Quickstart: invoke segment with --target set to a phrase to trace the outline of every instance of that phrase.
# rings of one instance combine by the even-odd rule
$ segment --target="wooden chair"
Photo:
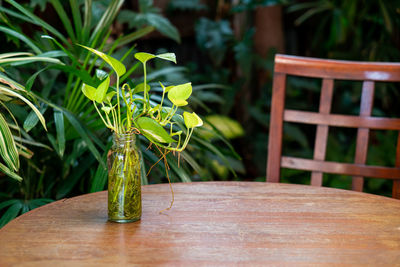
[[[400,82],[400,63],[357,62],[353,61],[331,60],[282,55],[277,54],[275,58],[273,89],[272,97],[267,169],[267,182],[280,182],[280,167],[286,168],[311,171],[311,185],[321,186],[323,173],[341,174],[353,176],[352,181],[352,190],[362,191],[363,187],[364,177],[369,177],[393,179],[393,190],[392,196],[400,200],[400,119],[394,118],[372,117],[371,113],[373,104],[375,82]],[[322,78],[322,86],[320,98],[319,112],[313,112],[285,109],[286,79],[288,75],[318,78]],[[282,156],[282,144],[283,122],[292,122],[316,125],[316,136],[313,159],[306,159]],[[371,166],[366,164],[367,152],[370,129],[389,130],[399,130],[399,134],[397,139],[396,162],[394,167]],[[328,132],[330,126],[357,128],[356,150],[354,164],[325,161]],[[340,80],[350,80],[363,81],[362,90],[360,112],[359,116],[330,114],[335,79]]]

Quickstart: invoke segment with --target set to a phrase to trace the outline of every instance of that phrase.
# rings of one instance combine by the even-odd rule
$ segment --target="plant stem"
[[[116,72],[117,78],[116,88],[117,92],[117,97],[118,113],[117,115],[118,119],[118,128],[117,126],[118,132],[116,133],[122,133],[121,117],[120,104],[120,98],[119,100],[120,96],[119,83],[119,77],[117,73]]]
[[[146,110],[149,104],[148,105],[147,92],[147,82],[146,67],[146,63],[143,63],[144,80],[144,102],[143,113],[146,113],[147,110]]]
[[[93,102],[94,107],[95,105],[96,110],[98,113],[101,119],[105,125],[107,127],[113,130],[113,127],[106,122],[103,117],[96,104],[94,100]]]

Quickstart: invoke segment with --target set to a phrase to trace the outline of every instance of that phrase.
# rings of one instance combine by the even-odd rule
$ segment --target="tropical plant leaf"
[[[96,97],[96,88],[93,87],[84,83],[82,85],[82,89],[81,89],[83,93],[86,97],[92,101],[95,101]]]
[[[0,114],[0,155],[9,168],[16,172],[19,168],[19,156],[17,148],[10,129],[5,119],[1,113]]]
[[[143,52],[138,52],[140,53],[135,53],[134,57],[144,64],[149,60],[156,57],[155,55],[149,53]]]
[[[121,62],[114,58],[94,49],[83,45],[78,45],[94,53],[101,58],[106,62],[109,64],[119,77],[120,77],[126,72],[126,68],[125,67]]]
[[[106,104],[110,104],[112,99],[116,93],[117,92],[114,91],[107,93],[104,101]]]
[[[6,0],[6,1],[17,9],[23,14],[24,14],[25,20],[27,20],[32,23],[42,27],[52,33],[60,39],[66,44],[68,44],[68,40],[65,38],[63,34],[62,34],[49,24],[44,21],[30,11],[25,8],[24,7],[13,0]]]
[[[107,107],[105,106],[100,109],[102,110],[107,114],[109,114],[113,108],[114,107]]]
[[[129,34],[125,35],[122,37],[121,37],[120,41],[117,46],[118,47],[120,47],[128,44],[129,43],[139,39],[139,38],[143,37],[148,34],[154,31],[155,28],[152,26],[147,26],[143,28]],[[107,44],[104,49],[107,51],[109,48],[109,46]]]
[[[69,37],[72,41],[74,43],[76,42],[76,38],[75,33],[72,26],[70,19],[67,14],[65,10],[59,0],[50,0],[51,3],[58,15],[58,16],[62,23]]]
[[[75,167],[70,175],[68,180],[65,180],[58,184],[57,190],[56,199],[60,199],[63,198],[69,194],[82,177],[83,175],[95,161],[94,157],[89,157],[85,159],[85,164]],[[107,167],[103,166],[101,167],[105,168]]]
[[[105,100],[107,92],[108,89],[110,84],[110,79],[108,75],[105,80],[102,82],[100,84],[97,88],[95,94],[95,98],[96,102],[101,103]]]
[[[58,147],[57,145],[58,149],[57,151],[61,158],[63,157],[65,149],[66,143],[65,135],[64,122],[64,116],[61,111],[54,110],[54,120],[56,127],[57,139]]]
[[[141,133],[147,138],[151,141],[155,140],[154,141],[162,143],[170,143],[175,142],[175,141],[158,122],[148,117],[139,117],[136,122],[139,129],[141,129]]]
[[[96,69],[96,77],[100,80],[105,80],[103,79],[107,78],[108,74],[106,71],[100,69]]]
[[[184,112],[183,115],[185,124],[187,128],[192,128],[199,127],[203,125],[203,122],[201,118],[194,112],[192,113]]]
[[[108,170],[101,165],[100,164],[97,168],[95,173],[91,181],[91,183],[89,191],[90,193],[94,192],[103,191],[106,186],[108,175]],[[106,161],[108,152],[111,147],[111,141],[108,146],[107,146],[103,155],[103,160]]]
[[[0,219],[0,228],[7,224],[9,222],[13,219],[17,217],[20,213],[23,206],[22,202],[18,200],[14,204],[10,205],[6,212],[3,215]]]
[[[156,55],[157,58],[163,59],[165,60],[174,62],[175,64],[177,63],[176,60],[176,55],[173,53],[166,53],[162,54]]]
[[[181,42],[179,33],[175,26],[174,26],[165,18],[160,15],[152,13],[149,13],[144,15],[144,19],[148,22],[147,23],[154,27],[160,32],[166,36],[174,40],[178,43],[180,43]]]
[[[31,89],[35,80],[39,74],[47,70],[48,70],[48,68],[44,68],[40,70],[35,73],[30,77],[29,78],[26,83],[25,88],[28,92],[32,90]]]
[[[144,83],[139,83],[141,84],[136,85],[132,93],[132,94],[136,94],[144,91]],[[146,92],[150,91],[150,85],[148,84],[146,84]]]
[[[39,121],[39,118],[33,110],[28,114],[28,115],[25,120],[23,126],[24,130],[27,132],[28,132],[33,128],[36,126]],[[43,113],[47,110],[47,106],[40,108],[39,110],[41,114],[45,114]]]
[[[91,43],[102,35],[102,32],[104,32],[104,29],[108,29],[113,21],[116,17],[118,14],[121,7],[124,2],[124,0],[113,0],[108,6],[106,10],[103,14],[101,18],[97,23],[95,28],[92,32],[90,39]],[[87,11],[92,13],[92,10]]]
[[[47,132],[47,130],[44,117],[43,116],[37,108],[28,100],[24,97],[18,93],[13,91],[12,90],[2,86],[0,86],[0,94],[1,92],[10,96],[19,98],[20,99],[28,105],[35,113],[38,117],[40,121],[45,129]]]
[[[13,36],[17,38],[28,45],[35,53],[39,54],[43,53],[42,52],[38,46],[33,43],[35,42],[32,41],[24,35],[23,34],[11,29],[6,27],[0,26],[0,31],[4,32],[6,34]]]
[[[244,130],[240,123],[226,116],[218,115],[211,115],[206,117],[206,119],[209,123],[213,124],[214,127],[218,129],[218,130],[225,138],[230,139],[241,137],[245,134]]]
[[[22,181],[23,179],[23,178],[19,176],[19,175],[15,173],[6,166],[0,162],[0,171],[1,171],[8,176],[18,181]]]
[[[187,103],[186,99],[188,99],[192,93],[192,88],[191,83],[187,83],[183,84],[175,86],[169,90],[168,94],[168,98],[174,105],[178,106],[182,106],[187,105]]]

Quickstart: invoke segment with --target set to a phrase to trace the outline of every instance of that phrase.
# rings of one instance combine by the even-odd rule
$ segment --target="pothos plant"
[[[159,82],[160,88],[162,92],[161,99],[159,103],[150,100],[150,94],[151,88],[147,81],[147,72],[146,65],[149,60],[156,58],[174,62],[176,65],[176,57],[174,53],[166,53],[157,55],[141,52],[135,54],[134,57],[142,63],[144,76],[143,83],[138,84],[132,89],[128,83],[120,84],[120,78],[126,73],[126,69],[123,63],[112,57],[90,47],[82,46],[104,60],[112,69],[116,78],[114,85],[110,85],[111,81],[110,77],[111,73],[107,73],[101,70],[96,71],[96,75],[100,80],[100,84],[96,87],[86,84],[82,84],[82,92],[93,104],[105,126],[118,135],[130,133],[141,134],[148,139],[151,144],[155,145],[161,154],[160,160],[164,158],[164,163],[168,164],[166,158],[166,154],[170,152],[182,152],[187,146],[195,128],[203,125],[202,119],[194,112],[191,113],[184,111],[181,116],[180,108],[189,105],[187,101],[192,93],[192,87],[191,83],[165,86],[163,83]],[[165,105],[167,97],[172,104],[172,106]],[[171,207],[173,202],[172,197]],[[169,179],[167,171],[167,178]],[[173,198],[172,186],[171,188]]]
[[[150,101],[150,86],[147,82],[147,76],[146,63],[153,58],[157,58],[174,62],[176,65],[176,58],[174,53],[166,53],[157,55],[141,52],[134,54],[135,58],[143,64],[144,81],[132,88],[125,82],[121,87],[119,84],[120,77],[125,74],[126,69],[123,63],[116,59],[92,48],[81,46],[94,53],[108,63],[115,73],[116,77],[116,82],[113,89],[110,90],[110,75],[102,71],[97,70],[96,75],[102,81],[96,88],[87,84],[83,84],[82,91],[87,98],[91,100],[95,108],[106,127],[117,134],[125,134],[134,130],[143,135],[152,143],[168,151],[182,152],[186,147],[195,128],[203,125],[203,120],[195,113],[183,112],[183,116],[178,113],[178,109],[188,104],[187,100],[192,93],[192,88],[191,83],[187,83],[178,85],[164,86],[161,82],[159,83],[162,90],[162,97],[161,102],[155,105]],[[174,127],[179,126],[183,121],[187,131],[184,142],[181,137],[184,129],[174,131]],[[171,102],[173,107],[168,107],[164,106],[165,95]]]

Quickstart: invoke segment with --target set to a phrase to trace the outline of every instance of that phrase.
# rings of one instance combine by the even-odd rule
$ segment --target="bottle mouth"
[[[132,133],[126,133],[118,134],[114,132],[113,135],[113,141],[120,142],[132,142],[136,140],[136,134]]]

